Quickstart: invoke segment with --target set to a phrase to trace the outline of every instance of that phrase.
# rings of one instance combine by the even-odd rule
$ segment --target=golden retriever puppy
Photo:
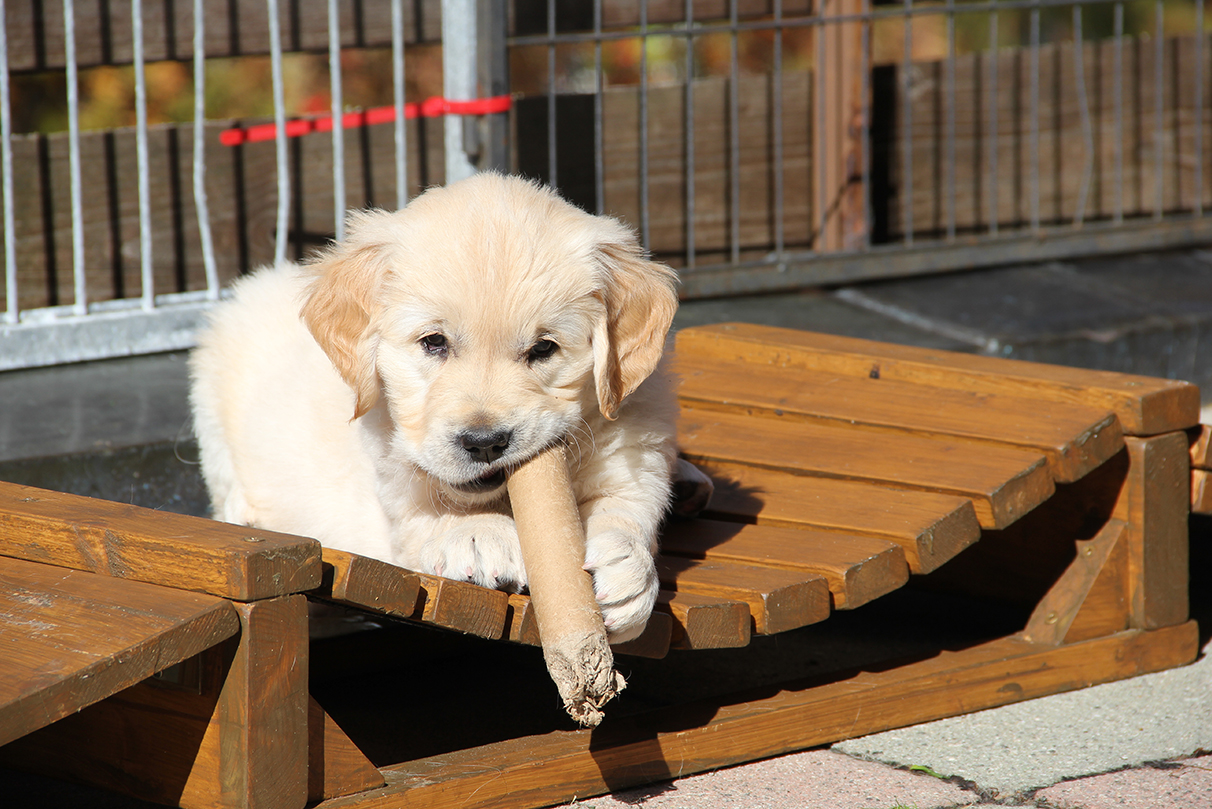
[[[429,190],[399,212],[370,211],[350,215],[348,236],[305,266],[286,264],[262,270],[236,283],[232,299],[217,306],[192,358],[191,400],[204,473],[216,519],[316,537],[327,546],[378,558],[407,568],[502,589],[524,589],[527,579],[504,483],[511,470],[554,442],[568,445],[575,492],[587,533],[586,560],[612,641],[634,638],[644,627],[659,589],[654,564],[658,528],[670,500],[676,414],[671,381],[659,367],[666,335],[677,305],[673,270],[646,259],[631,231],[612,219],[586,214],[533,182],[485,173],[444,188]]]

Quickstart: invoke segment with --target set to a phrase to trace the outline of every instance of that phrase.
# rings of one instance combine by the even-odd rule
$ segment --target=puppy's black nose
[[[512,432],[505,430],[468,430],[460,435],[458,439],[460,444],[467,452],[472,460],[483,463],[490,463],[500,458],[507,449],[512,437]]]

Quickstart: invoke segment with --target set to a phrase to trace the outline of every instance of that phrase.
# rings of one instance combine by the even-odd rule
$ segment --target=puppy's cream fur
[[[353,214],[346,238],[308,266],[285,264],[260,271],[236,284],[232,300],[217,307],[193,357],[191,398],[205,477],[217,519],[316,537],[326,545],[418,570],[508,590],[525,587],[526,577],[504,484],[505,475],[547,445],[565,441],[570,448],[575,493],[587,531],[587,561],[613,642],[635,637],[644,626],[658,590],[654,562],[658,527],[670,498],[675,421],[672,385],[658,364],[676,304],[673,271],[645,259],[632,233],[614,220],[583,213],[552,192],[520,179],[485,174],[421,195],[402,211]]]

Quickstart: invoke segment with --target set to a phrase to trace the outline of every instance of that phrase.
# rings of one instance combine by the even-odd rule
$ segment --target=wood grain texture
[[[1,749],[0,757],[7,765],[92,784],[140,799],[195,809],[302,809],[307,799],[308,653],[306,598],[296,595],[237,605],[241,633],[203,653],[199,659],[200,678],[196,688],[181,688],[148,679]]]
[[[712,478],[715,490],[704,517],[792,528],[819,529],[877,537],[901,545],[912,574],[930,573],[980,538],[980,529],[975,510],[969,498],[938,493],[896,489],[859,482],[798,475],[739,464],[704,462],[698,467]]]
[[[1123,446],[1122,431],[1114,414],[1107,410],[1011,395],[941,388],[886,379],[807,370],[790,372],[767,365],[692,356],[679,356],[675,366],[680,378],[679,399],[698,409],[721,408],[745,412],[757,411],[837,425],[861,425],[871,430],[902,434],[963,439],[974,443],[973,452],[980,452],[980,444],[1008,445],[1045,455],[1056,482],[1073,482],[1114,455]]]
[[[1111,410],[1117,415],[1126,434],[1144,436],[1189,429],[1198,423],[1199,395],[1198,387],[1186,382],[1051,365],[883,343],[795,330],[745,324],[721,324],[681,330],[677,337],[677,354],[712,359],[739,360],[782,368],[794,368],[912,383],[965,391],[1023,396]]]
[[[684,456],[694,462],[733,462],[840,480],[862,481],[883,486],[956,495],[971,499],[982,527],[1001,529],[1052,496],[1055,486],[1042,455],[1008,447],[988,446],[976,451],[964,442],[887,433],[773,417],[682,408],[679,426],[679,446]]]
[[[611,644],[612,653],[657,659],[665,657],[669,650],[672,627],[672,618],[668,613],[654,612],[649,617],[648,623],[639,637],[620,644]],[[534,646],[540,646],[540,636],[529,596],[521,594],[510,594],[508,600],[509,609],[505,636],[508,640]]]
[[[752,631],[757,634],[773,634],[794,629],[824,620],[830,615],[831,603],[828,582],[821,576],[801,571],[756,567],[717,560],[697,560],[684,557],[665,556],[658,559],[658,573],[663,587],[671,591],[741,601],[747,604],[753,621]]]
[[[0,555],[247,601],[312,589],[321,584],[321,548],[315,540],[133,506],[0,482]]]
[[[317,701],[309,696],[308,707],[308,802],[315,802],[323,799],[353,794],[386,785],[382,774],[362,753]]]
[[[1123,539],[1128,526],[1120,520],[1111,519],[1091,540],[1078,540],[1076,558],[1034,610],[1021,636],[1029,642],[1056,645],[1110,635],[1129,628],[1131,616],[1127,571],[1127,542]]]
[[[882,539],[824,531],[808,531],[702,520],[673,522],[667,525],[662,537],[662,548],[665,555],[732,562],[743,565],[796,570],[820,575],[828,582],[835,610],[857,607],[904,585],[908,580],[909,572],[902,547]]]
[[[413,619],[431,623],[449,629],[490,639],[498,639],[503,636],[509,604],[508,593],[426,574],[417,574],[419,579],[417,606],[412,615]]]
[[[1191,469],[1191,512],[1203,515],[1212,515],[1212,470],[1202,469]]]
[[[1130,463],[1127,476],[1113,515],[1128,524],[1129,572],[1132,590],[1132,626],[1140,628],[1151,628],[1181,624],[1189,616],[1189,559],[1188,514],[1191,500],[1188,440],[1185,433],[1176,432],[1149,438],[1127,438],[1127,450]]]
[[[324,569],[323,584],[314,594],[351,606],[403,618],[410,618],[415,614],[420,583],[419,577],[411,571],[372,558],[324,547],[322,554]]]
[[[1212,426],[1200,424],[1188,431],[1190,442],[1190,460],[1192,468],[1203,469],[1212,469]]]
[[[319,804],[324,809],[406,809],[410,807],[471,809],[496,806],[539,807],[586,798],[634,785],[702,771],[922,722],[1157,671],[1191,662],[1198,652],[1198,627],[1193,622],[1152,632],[1130,631],[1102,639],[1058,647],[1043,646],[1009,638],[885,670],[858,673],[823,684],[793,683],[778,691],[731,697],[726,704],[709,704],[688,714],[710,717],[687,728],[685,705],[595,731],[563,732],[497,743],[384,768],[387,788]],[[533,775],[540,766],[543,778]]]
[[[239,617],[229,602],[214,597],[7,558],[0,567],[0,711],[0,746],[105,698],[214,645],[240,631]]]
[[[742,647],[748,645],[751,635],[751,619],[747,603],[716,597],[677,592],[661,591],[657,597],[656,610],[669,614],[672,618],[671,648],[684,649],[713,649]]]

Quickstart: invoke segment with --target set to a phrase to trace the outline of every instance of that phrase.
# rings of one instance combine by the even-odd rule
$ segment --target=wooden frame
[[[870,660],[856,669],[796,672],[737,694],[712,693],[645,706],[624,701],[593,731],[573,730],[552,699],[553,724],[541,716],[550,682],[526,672],[523,645],[539,641],[526,598],[414,573],[295,538],[0,483],[0,554],[14,559],[5,573],[31,594],[70,567],[80,587],[37,614],[40,620],[76,627],[71,605],[165,597],[129,630],[140,638],[110,646],[78,634],[99,658],[62,674],[55,689],[119,667],[126,649],[141,649],[133,678],[109,678],[44,718],[1,689],[0,739],[23,737],[0,750],[0,761],[187,807],[320,806],[538,806],[1184,664],[1197,654],[1198,630],[1187,614],[1187,521],[1193,463],[1206,463],[1196,389],[1186,383],[1035,365],[751,326],[729,325],[687,330],[679,335],[684,450],[723,484],[708,514],[666,530],[660,605],[644,637],[615,651],[636,661],[635,689],[664,671],[697,673],[695,649],[755,648],[713,654],[750,655],[766,634],[815,632],[886,598],[943,592],[1007,598],[1023,618],[1012,632],[991,627],[979,640],[931,645],[904,662]],[[515,650],[486,680],[510,691],[492,710],[531,714],[507,734],[482,732],[452,711],[408,699],[407,672],[432,665],[439,681],[454,643],[472,643],[466,666],[494,666],[491,650]],[[304,593],[319,600],[493,641],[465,641],[432,631],[408,649],[382,647],[373,633],[364,642],[308,643]],[[370,725],[389,735],[448,733],[456,744],[413,745],[421,754],[402,757],[365,735]],[[1,662],[11,680],[43,658],[38,633],[0,624],[0,638],[24,641],[29,657]],[[193,669],[172,681],[140,679],[199,652]],[[360,690],[360,703],[333,698]]]

